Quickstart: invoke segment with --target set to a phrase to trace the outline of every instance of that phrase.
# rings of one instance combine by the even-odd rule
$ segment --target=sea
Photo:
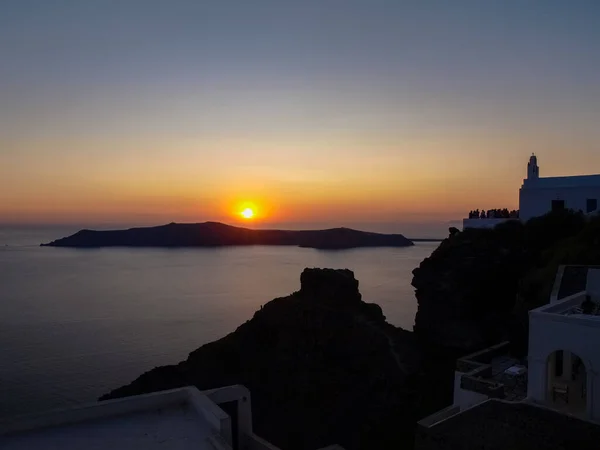
[[[38,245],[71,234],[77,229],[0,227],[0,421],[17,416],[74,406],[92,401],[157,366],[176,363],[186,358],[189,352],[204,344],[223,337],[251,318],[254,312],[271,299],[288,295],[300,288],[300,274],[305,267],[349,268],[355,272],[364,301],[380,304],[389,323],[412,331],[417,305],[411,282],[413,269],[437,247],[438,242],[419,242],[412,248],[372,248],[330,251],[281,246],[263,246],[173,249],[135,249],[131,248],[73,249],[42,247]]]

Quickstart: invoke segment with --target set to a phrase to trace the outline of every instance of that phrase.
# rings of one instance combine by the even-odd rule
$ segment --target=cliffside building
[[[590,175],[555,177],[541,177],[536,155],[532,155],[527,166],[527,178],[523,180],[519,193],[519,200],[520,218],[525,221],[537,216],[543,215],[551,211],[565,209],[579,210],[587,214],[597,212],[600,195],[600,175]]]
[[[597,348],[600,343],[600,267],[584,266],[561,266],[558,271],[549,303],[529,312],[529,341],[527,358],[521,360],[511,357],[507,342],[480,351],[458,360],[455,373],[454,400],[452,405],[420,421],[417,439],[417,450],[429,450],[459,448],[450,445],[453,439],[469,439],[457,431],[462,427],[464,432],[479,440],[477,445],[471,442],[472,448],[492,449],[513,448],[532,448],[543,441],[548,444],[543,448],[597,448],[600,436],[600,353]],[[584,434],[570,433],[577,428]],[[522,445],[529,440],[532,446]],[[491,435],[492,429],[499,435]],[[479,420],[485,416],[487,421]]]
[[[536,157],[533,153],[527,165],[527,175],[519,191],[519,219],[523,221],[558,210],[570,209],[588,214],[595,214],[599,213],[600,189],[600,175],[589,175],[554,177],[540,177],[540,168]],[[492,228],[499,224],[516,218],[472,218],[463,219],[463,228]]]
[[[244,386],[234,385],[200,392],[196,387],[187,387],[90,404],[86,406],[17,419],[11,423],[5,423],[0,429],[0,447],[4,450],[78,449],[85,450],[94,449],[127,450],[131,449],[212,450],[280,450],[253,433],[250,393]],[[321,450],[344,450],[338,446],[331,446]]]

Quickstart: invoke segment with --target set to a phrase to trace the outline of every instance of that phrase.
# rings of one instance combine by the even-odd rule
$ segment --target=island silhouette
[[[282,245],[321,249],[345,249],[363,247],[403,247],[415,245],[412,241],[400,234],[385,234],[361,231],[347,228],[336,228],[320,230],[259,230],[237,227],[217,222],[205,222],[201,223],[185,224],[171,223],[163,226],[134,228],[123,230],[100,231],[84,229],[70,236],[55,240],[41,246],[88,248],[111,247],[205,247],[259,245]]]

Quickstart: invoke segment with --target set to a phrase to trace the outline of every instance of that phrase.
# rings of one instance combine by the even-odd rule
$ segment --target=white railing
[[[530,311],[530,313],[538,313],[559,314],[563,314],[570,311],[575,307],[579,307],[586,298],[587,292],[585,291],[581,291],[579,292],[563,298],[553,303],[550,303],[537,308]]]

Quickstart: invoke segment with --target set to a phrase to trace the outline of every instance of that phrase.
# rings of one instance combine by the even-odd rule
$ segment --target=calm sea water
[[[132,380],[143,372],[159,365],[174,363],[186,358],[188,353],[203,344],[222,337],[250,318],[261,305],[274,298],[287,295],[299,289],[299,276],[304,267],[350,268],[355,272],[365,301],[379,303],[390,323],[411,330],[417,305],[411,285],[412,270],[435,249],[438,243],[421,243],[409,248],[358,249],[332,252],[292,247],[234,247],[215,249],[111,249],[89,250],[41,248],[37,244],[70,234],[75,230],[26,230],[0,229],[0,418],[75,405],[93,400],[108,391]]]

